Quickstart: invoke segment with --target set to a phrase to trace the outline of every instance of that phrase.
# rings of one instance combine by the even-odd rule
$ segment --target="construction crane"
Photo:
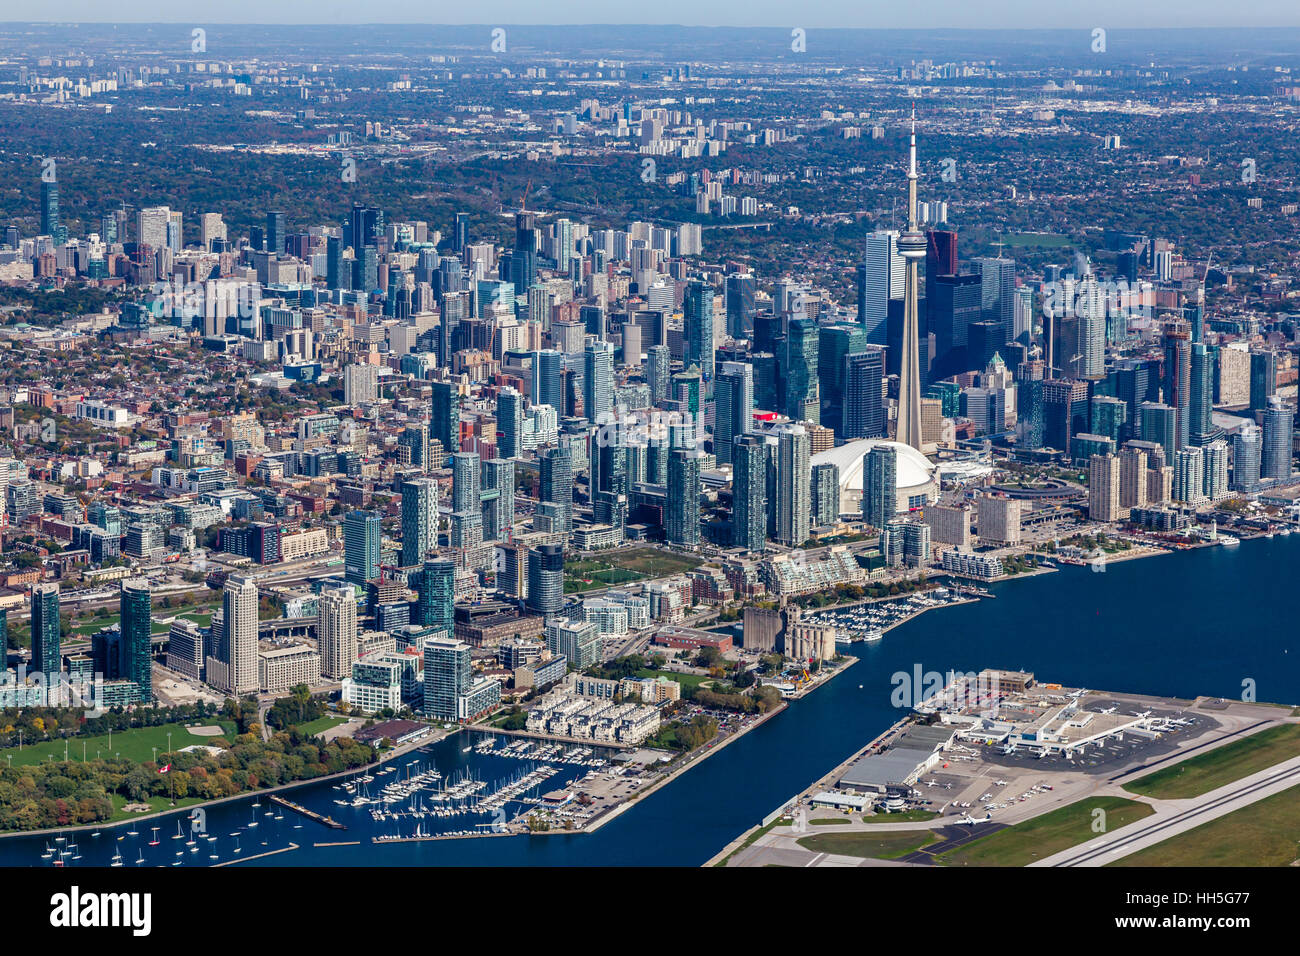
[[[520,202],[520,212],[526,212],[526,206],[527,198],[531,190],[532,178],[528,180]]]

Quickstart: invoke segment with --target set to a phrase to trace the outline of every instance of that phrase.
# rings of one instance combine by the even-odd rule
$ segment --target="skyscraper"
[[[860,325],[848,323],[833,325],[822,325],[819,330],[818,363],[818,381],[821,405],[819,421],[842,438],[845,413],[845,360],[849,355],[863,352],[868,349],[866,330]]]
[[[453,629],[455,592],[455,565],[452,561],[440,559],[426,559],[421,570],[417,590],[417,619],[422,626],[444,629],[450,633]]]
[[[514,524],[515,498],[515,461],[499,458],[482,462],[482,485],[483,535],[485,540],[503,540],[507,538]]]
[[[430,383],[432,391],[432,414],[430,424],[430,436],[442,443],[443,453],[449,455],[460,451],[460,411],[461,399],[458,382],[451,380],[436,380]]]
[[[877,444],[868,451],[863,466],[862,518],[867,524],[878,529],[883,529],[895,516],[897,504],[897,450],[889,445]]]
[[[57,181],[53,180],[47,181],[43,179],[41,185],[41,234],[51,237],[55,245],[61,245],[65,243],[67,238],[67,229],[60,224],[59,196]]]
[[[453,478],[452,513],[478,511],[481,503],[480,474],[480,457],[477,453],[459,452],[450,456]]]
[[[869,343],[883,345],[886,341],[886,325],[890,300],[902,298],[905,294],[906,271],[904,258],[900,253],[898,232],[894,230],[883,230],[868,235],[865,241],[863,270],[860,276],[859,309],[859,322],[866,330]]]
[[[826,526],[838,522],[840,507],[839,481],[840,475],[838,466],[828,461],[812,467],[811,478],[812,521],[815,526]]]
[[[752,551],[764,550],[766,542],[767,508],[766,485],[767,445],[760,437],[746,434],[736,438],[732,451],[733,479],[732,510],[732,546]]]
[[[671,351],[667,345],[653,345],[647,351],[646,376],[650,391],[651,404],[657,404],[667,398],[670,380]]]
[[[572,529],[572,496],[573,474],[572,461],[567,448],[563,446],[549,449],[540,457],[539,468],[540,487],[539,492],[541,502],[555,504],[560,525],[556,530],[568,534]]]
[[[917,224],[917,189],[915,115],[913,111],[908,173],[908,224],[906,232],[898,238],[898,248],[906,263],[904,318],[902,335],[897,432],[896,440],[920,451],[922,442],[920,403],[919,323],[918,310],[918,260],[925,256],[927,243]]]
[[[819,331],[816,322],[807,318],[795,318],[790,321],[785,339],[784,361],[780,364],[784,386],[784,413],[794,421],[810,421],[819,424],[820,414],[820,396],[818,375]]]
[[[1232,448],[1232,480],[1231,487],[1235,490],[1247,493],[1254,493],[1259,490],[1262,465],[1263,442],[1261,429],[1252,422],[1247,422],[1233,435]]]
[[[348,582],[361,585],[378,577],[378,571],[380,551],[381,519],[378,514],[366,511],[354,510],[346,514],[343,525],[345,556],[345,577]]]
[[[220,638],[216,644],[216,652],[208,661],[206,669],[209,682],[219,690],[236,695],[256,693],[259,687],[258,662],[258,591],[254,577],[232,573],[223,587],[222,626]]]
[[[535,357],[532,399],[534,404],[545,404],[554,408],[558,416],[565,415],[565,406],[563,388],[563,354],[555,350],[540,350]]]
[[[563,580],[564,576],[564,553],[561,545],[549,544],[532,549],[528,556],[528,588],[527,607],[547,618],[559,614],[564,604]]]
[[[1221,438],[1222,430],[1215,426],[1212,417],[1214,386],[1214,364],[1206,345],[1200,342],[1191,343],[1189,403],[1189,442],[1202,448]]]
[[[749,431],[754,407],[753,390],[753,368],[746,362],[724,362],[717,377],[715,400],[714,453],[719,464],[731,463],[733,459],[732,451],[735,440]]]
[[[1275,394],[1277,357],[1273,350],[1253,351],[1250,357],[1250,410],[1261,411],[1268,408],[1270,398]]]
[[[1269,404],[1263,415],[1263,427],[1261,477],[1285,479],[1290,478],[1294,427],[1294,410],[1277,395],[1269,397]]]
[[[984,318],[996,322],[1001,328],[1003,342],[1011,339],[1014,324],[1015,259],[999,258],[976,258],[975,263],[981,277],[981,307]],[[1101,314],[1103,341],[1105,316]]]
[[[151,611],[151,593],[148,580],[144,578],[132,578],[122,581],[120,595],[121,673],[125,679],[136,685],[136,702],[145,703],[153,700],[151,673],[152,656],[151,651],[152,624]]]
[[[511,258],[511,273],[510,278],[519,294],[526,294],[537,280],[537,260],[538,244],[535,214],[524,211],[516,214],[516,240],[513,254]]]
[[[401,486],[401,513],[402,541],[401,562],[403,567],[418,567],[423,561],[426,554],[437,548],[439,519],[438,506],[438,483],[432,478],[417,478],[403,482]]]
[[[436,637],[430,638],[425,642],[423,651],[424,665],[424,674],[422,708],[424,717],[447,721],[455,721],[459,718],[458,704],[461,697],[468,691],[472,679],[471,648],[469,644],[449,637],[444,638]]]
[[[522,451],[521,439],[523,399],[521,393],[512,387],[506,386],[501,389],[497,397],[496,415],[497,419],[498,451],[501,458],[513,458],[519,456]]]
[[[1090,433],[1097,435],[1103,435],[1118,443],[1121,439],[1121,433],[1127,417],[1127,405],[1120,399],[1112,396],[1094,395],[1090,403]]]
[[[453,250],[459,254],[464,251],[469,242],[469,217],[467,213],[456,213],[454,221],[453,246]]]
[[[800,547],[809,539],[811,528],[811,442],[809,434],[803,426],[791,424],[777,430],[776,468],[775,540],[789,547]]]
[[[385,232],[385,219],[383,211],[377,208],[354,204],[351,212],[349,241],[358,257],[361,249],[366,246],[375,247]]]
[[[949,230],[932,230],[927,233],[927,249],[925,278],[927,303],[933,302],[933,281],[940,276],[952,276],[957,274],[959,260],[958,255],[957,232]]]
[[[47,583],[33,586],[31,597],[31,666],[49,679],[61,670],[61,628],[58,584]]]
[[[706,395],[711,393],[714,375],[714,292],[708,284],[699,280],[694,280],[687,285],[683,302],[685,350],[685,363],[687,367],[694,365],[699,367]]]
[[[667,499],[665,505],[665,536],[668,543],[696,549],[700,542],[699,498],[700,486],[700,457],[695,451],[684,449],[674,449],[669,452],[668,461]]]
[[[1121,520],[1126,517],[1120,503],[1121,471],[1119,460],[1115,455],[1091,455],[1089,470],[1089,516],[1093,521],[1112,522]]]
[[[1148,455],[1139,447],[1126,447],[1119,453],[1119,507],[1130,511],[1134,508],[1146,507],[1148,500]]]
[[[614,360],[614,349],[611,343],[600,341],[589,341],[584,352],[584,366],[583,397],[586,418],[591,422],[598,423],[606,420],[613,410],[614,382],[613,376]]]
[[[1175,450],[1188,445],[1190,434],[1191,383],[1191,349],[1190,334],[1184,327],[1169,328],[1164,335],[1165,369],[1163,386],[1164,403],[1175,409]]]
[[[1163,446],[1166,461],[1173,461],[1177,448],[1177,411],[1171,406],[1163,403],[1145,402],[1139,407],[1141,426],[1141,435],[1143,440],[1158,443]]]
[[[286,237],[285,214],[279,211],[267,212],[266,219],[266,248],[273,256],[285,253],[285,241]]]
[[[351,272],[350,265],[343,255],[345,247],[342,238],[335,236],[328,236],[326,243],[326,287],[330,289],[349,289],[351,285]]]
[[[886,437],[886,416],[883,395],[884,363],[884,349],[872,347],[866,351],[845,356],[844,362],[843,421],[839,436],[846,439]]]
[[[736,339],[751,339],[754,327],[756,284],[755,277],[749,273],[733,273],[726,277],[726,296],[727,334]]]
[[[318,647],[321,659],[321,672],[323,677],[339,680],[350,676],[352,665],[358,658],[358,635],[357,604],[352,587],[327,588],[319,595],[318,606],[317,629]]]

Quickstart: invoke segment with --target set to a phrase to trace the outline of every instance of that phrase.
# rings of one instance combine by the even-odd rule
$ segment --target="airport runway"
[[[1198,797],[1176,800],[1154,801],[1155,813],[1082,846],[1072,848],[1031,864],[1031,866],[1101,866],[1151,846],[1292,787],[1300,785],[1300,757],[1296,757]]]

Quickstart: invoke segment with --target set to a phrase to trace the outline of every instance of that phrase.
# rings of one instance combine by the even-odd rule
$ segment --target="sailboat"
[[[158,832],[159,828],[154,826],[152,829],[153,833],[153,837],[148,845],[153,846],[159,845],[159,841],[157,837]]]
[[[235,838],[236,846],[232,853],[239,854],[242,848],[239,843],[238,837],[236,834]]]
[[[178,829],[177,834],[172,837],[172,839],[184,839],[184,833],[180,822],[178,819]]]
[[[113,867],[121,867],[124,865],[120,851],[115,851],[110,866]]]

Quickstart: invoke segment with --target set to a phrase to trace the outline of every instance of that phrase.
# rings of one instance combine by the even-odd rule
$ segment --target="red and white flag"
[[[169,763],[159,769],[158,772],[160,774],[164,774],[169,772],[171,768],[171,764]]]

